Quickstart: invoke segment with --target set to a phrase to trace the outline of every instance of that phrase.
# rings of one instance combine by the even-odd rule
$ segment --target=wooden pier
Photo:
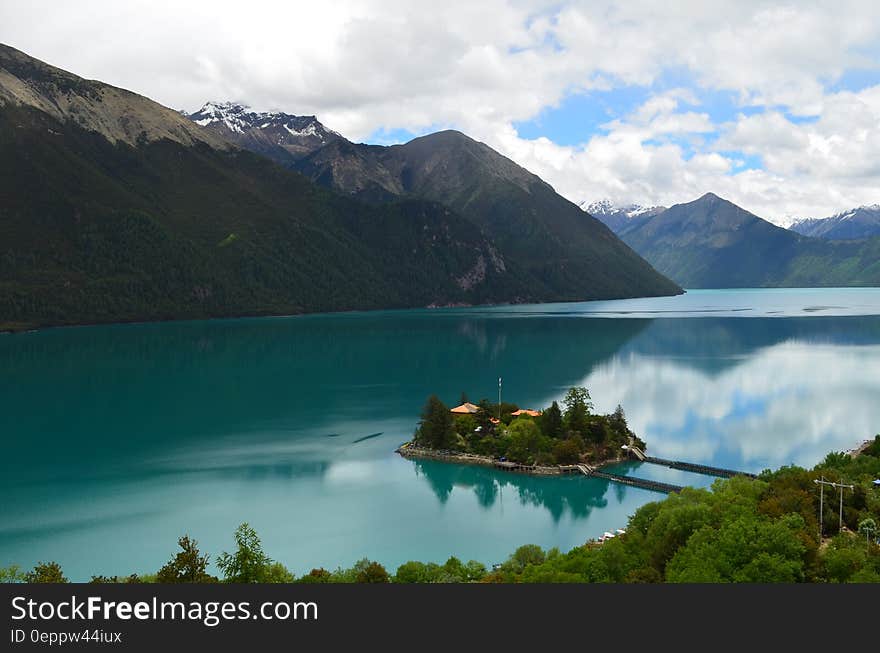
[[[635,477],[621,475],[603,471],[586,465],[577,465],[578,470],[586,476],[604,479],[621,484],[648,490],[666,493],[676,493],[681,491],[683,487],[667,483]]]
[[[680,461],[665,459],[649,456],[639,448],[633,445],[630,445],[625,448],[631,456],[641,462],[646,462],[684,471],[725,478],[731,478],[735,476],[744,476],[750,478],[758,477],[752,473],[684,461]]]
[[[641,461],[664,466],[685,471],[724,478],[731,478],[735,476],[743,476],[756,479],[757,475],[747,472],[710,466],[697,463],[670,460],[648,456],[644,456]]]

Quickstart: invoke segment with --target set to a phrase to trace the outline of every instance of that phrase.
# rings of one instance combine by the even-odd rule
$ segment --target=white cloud
[[[808,121],[794,121],[775,109],[752,115],[741,114],[729,123],[713,124],[705,113],[679,112],[676,100],[657,95],[631,113],[605,125],[607,131],[578,146],[558,146],[545,139],[525,141],[510,129],[494,131],[488,142],[554,184],[558,191],[576,201],[609,198],[618,202],[669,205],[694,199],[710,190],[763,217],[784,224],[799,216],[827,216],[846,208],[880,201],[880,159],[875,155],[880,145],[880,84],[857,93],[841,92],[823,95],[820,115]],[[742,154],[760,159],[760,168],[742,169]],[[688,144],[695,153],[690,156],[682,144]]]
[[[603,197],[654,204],[687,201],[711,189],[766,217],[780,219],[789,214],[829,214],[852,205],[879,201],[880,172],[870,156],[878,148],[878,90],[832,94],[827,89],[849,69],[878,67],[880,4],[848,0],[787,4],[763,1],[658,3],[646,0],[556,3],[526,0],[424,2],[341,0],[330,3],[270,1],[245,7],[238,2],[214,0],[210,5],[153,0],[85,0],[78,2],[32,0],[0,5],[0,40],[69,70],[141,92],[175,108],[195,109],[208,99],[239,99],[258,108],[317,114],[327,125],[357,140],[383,128],[420,132],[437,127],[456,127],[497,148],[540,175],[573,200]],[[512,126],[559,104],[571,93],[630,84],[650,85],[670,70],[696,82],[697,88],[659,94],[628,116],[612,116],[606,133],[584,139],[582,147],[559,146],[546,139],[524,140]],[[713,125],[708,111],[695,107],[700,90],[733,90],[744,107],[767,108],[765,115],[741,117],[729,125]],[[741,147],[743,153],[761,157],[766,169],[730,174],[737,155],[720,150],[720,145]],[[816,116],[816,123],[794,124],[785,116]]]

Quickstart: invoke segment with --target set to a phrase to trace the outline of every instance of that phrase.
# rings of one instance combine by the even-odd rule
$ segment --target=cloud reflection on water
[[[880,345],[847,346],[790,340],[760,349],[722,369],[708,369],[674,356],[630,354],[613,357],[593,370],[582,382],[590,388],[599,410],[612,410],[619,401],[625,408],[631,426],[648,441],[653,453],[666,457],[742,467],[750,471],[787,464],[813,465],[830,450],[846,450],[880,430]]]

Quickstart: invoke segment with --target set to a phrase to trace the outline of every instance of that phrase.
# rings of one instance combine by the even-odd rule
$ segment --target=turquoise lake
[[[495,397],[500,375],[505,399],[530,408],[543,408],[573,385],[587,385],[600,412],[622,403],[630,423],[654,455],[752,471],[788,464],[814,465],[830,450],[847,450],[880,431],[880,289],[692,291],[680,297],[563,304],[426,310],[66,328],[0,337],[0,506],[0,566],[57,560],[71,579],[155,571],[176,552],[176,538],[188,532],[212,556],[233,548],[232,531],[245,520],[258,530],[267,553],[299,574],[319,566],[335,568],[369,556],[392,569],[408,559],[443,561],[451,555],[496,564],[524,542],[568,549],[621,526],[638,507],[665,495],[582,477],[541,479],[480,468],[403,460],[393,450],[411,436],[426,397],[434,392],[453,405],[464,390],[470,398]],[[620,467],[628,474],[680,484],[709,485],[713,478],[633,462]]]

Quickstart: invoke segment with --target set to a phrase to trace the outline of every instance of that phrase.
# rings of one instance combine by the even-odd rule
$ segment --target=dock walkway
[[[676,461],[649,456],[645,456],[639,459],[644,462],[656,464],[685,471],[724,478],[731,478],[735,476],[743,476],[751,478],[756,478],[755,474],[741,471],[710,466],[697,463],[693,463],[684,461]]]
[[[655,491],[667,493],[674,493],[682,491],[683,487],[667,483],[635,477],[621,475],[602,471],[591,467],[587,465],[577,465],[578,469],[586,476],[604,479],[630,486]]]

